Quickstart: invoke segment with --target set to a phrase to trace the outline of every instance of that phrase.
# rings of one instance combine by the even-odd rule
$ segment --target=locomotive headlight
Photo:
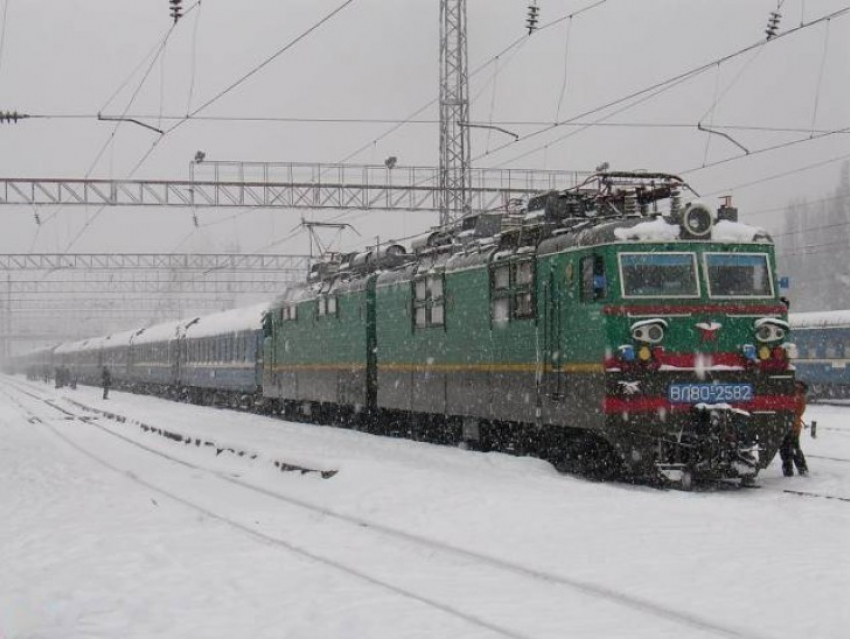
[[[694,202],[689,204],[681,214],[681,226],[686,236],[703,239],[710,236],[714,223],[714,213],[707,205],[701,202]]]
[[[634,340],[646,344],[659,344],[664,338],[666,329],[668,325],[666,320],[658,318],[656,319],[644,320],[634,323],[631,327],[631,334]]]
[[[765,361],[769,359],[771,355],[771,350],[767,345],[762,345],[758,352],[758,356],[760,360]]]
[[[756,339],[763,344],[774,342],[778,342],[784,339],[788,333],[789,326],[785,321],[773,318],[763,318],[756,321],[754,325]]]
[[[641,361],[645,362],[649,361],[652,357],[652,352],[649,346],[643,345],[638,351],[638,356]]]

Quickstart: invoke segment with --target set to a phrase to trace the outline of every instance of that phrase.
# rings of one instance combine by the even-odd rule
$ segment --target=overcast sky
[[[90,118],[30,120],[16,125],[0,125],[0,176],[26,177],[126,177],[158,136],[140,127],[123,125],[98,163],[92,164],[115,127],[95,120],[97,112],[153,116],[145,121],[159,127],[159,116],[182,116],[197,108],[338,6],[342,0],[206,0],[177,24],[143,85],[146,58],[171,28],[167,0],[0,0],[0,21],[6,15],[0,62],[0,109],[55,116],[82,115]],[[841,161],[750,187],[747,183],[850,154],[850,133],[841,133],[705,168],[699,167],[744,154],[733,142],[697,131],[697,125],[799,129],[792,132],[723,129],[751,152],[850,126],[850,14],[788,36],[723,64],[612,117],[606,123],[686,126],[596,126],[581,130],[564,126],[498,150],[511,138],[482,129],[472,133],[475,166],[588,170],[607,160],[615,170],[644,169],[681,173],[711,202],[720,194],[733,193],[746,221],[768,227],[791,198],[826,198],[838,179]],[[613,0],[537,33],[493,63],[494,56],[524,34],[527,2],[523,0],[468,0],[470,71],[489,63],[471,79],[472,121],[497,123],[524,136],[759,42],[777,0]],[[355,0],[337,16],[203,112],[205,116],[281,118],[404,119],[438,96],[439,0]],[[32,208],[5,207],[0,238],[1,252],[108,251],[254,251],[290,234],[303,212],[200,210],[197,230],[187,209],[109,209],[94,217],[96,210],[44,208],[39,214],[44,224],[37,228]],[[282,162],[337,162],[366,147],[348,162],[377,165],[393,154],[401,165],[436,165],[438,149],[437,105],[417,117],[432,122],[409,124],[384,137],[391,124],[191,121],[163,138],[135,176],[186,180],[195,151],[204,150],[209,159]],[[384,238],[418,232],[437,222],[430,213],[354,213],[341,218],[355,225],[362,236],[344,235],[340,248],[353,251],[379,233]],[[784,0],[780,32],[847,6],[848,0]],[[591,0],[540,0],[542,25],[595,3]],[[270,249],[285,253],[307,253],[307,236],[300,233]],[[315,219],[338,217],[339,212],[308,214]],[[580,120],[586,122],[613,113],[608,110]]]

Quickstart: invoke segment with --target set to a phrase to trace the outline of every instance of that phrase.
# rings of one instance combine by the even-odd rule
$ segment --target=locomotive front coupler
[[[757,439],[752,437],[749,425],[750,413],[726,404],[696,404],[678,432],[674,455],[656,462],[657,473],[667,482],[689,488],[693,479],[740,479],[746,483],[751,483],[758,471],[761,448]]]

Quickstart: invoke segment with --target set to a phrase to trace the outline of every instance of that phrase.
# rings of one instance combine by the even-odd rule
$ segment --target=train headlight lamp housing
[[[760,360],[765,361],[771,358],[771,348],[763,344],[758,351],[758,356]]]
[[[658,318],[653,319],[643,320],[634,323],[631,327],[631,335],[634,340],[643,344],[658,344],[662,342],[664,338],[668,324],[666,320]]]
[[[681,213],[680,225],[684,236],[699,239],[705,239],[710,237],[715,221],[715,214],[712,209],[702,202],[694,202],[689,204]]]
[[[755,337],[760,343],[765,344],[779,342],[785,338],[789,331],[789,324],[783,320],[772,318],[763,318],[758,320],[754,323]]]
[[[643,344],[638,351],[638,355],[639,359],[643,362],[648,362],[652,357],[652,351],[649,346]]]

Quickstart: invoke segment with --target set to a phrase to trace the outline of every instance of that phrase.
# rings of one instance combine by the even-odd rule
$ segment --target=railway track
[[[445,566],[448,574],[458,565],[473,566],[489,575],[485,582],[492,587],[494,579],[508,582],[511,592],[525,592],[529,589],[544,591],[553,601],[562,601],[565,594],[573,593],[598,604],[626,608],[643,616],[665,621],[692,636],[694,631],[706,636],[714,636],[757,639],[762,636],[750,630],[730,627],[708,619],[621,592],[615,589],[548,572],[387,526],[373,520],[346,514],[321,505],[273,491],[230,474],[204,467],[140,442],[98,422],[96,418],[64,408],[51,399],[4,380],[2,392],[25,412],[28,419],[45,427],[51,434],[99,464],[143,486],[260,541],[291,552],[396,594],[419,602],[478,627],[506,637],[530,637],[521,631],[438,597],[428,595],[356,565],[277,534],[270,533],[216,512],[213,508],[167,487],[161,486],[119,466],[89,450],[49,423],[50,419],[38,414],[8,391],[12,388],[53,411],[63,420],[75,420],[102,434],[119,440],[138,450],[154,455],[164,462],[202,473],[218,482],[274,501],[278,506],[299,511],[313,521],[331,522],[347,527],[346,539],[367,537],[378,541],[388,554],[398,553],[403,562],[412,556],[427,556],[430,564],[437,563]],[[464,579],[455,575],[451,579]]]

